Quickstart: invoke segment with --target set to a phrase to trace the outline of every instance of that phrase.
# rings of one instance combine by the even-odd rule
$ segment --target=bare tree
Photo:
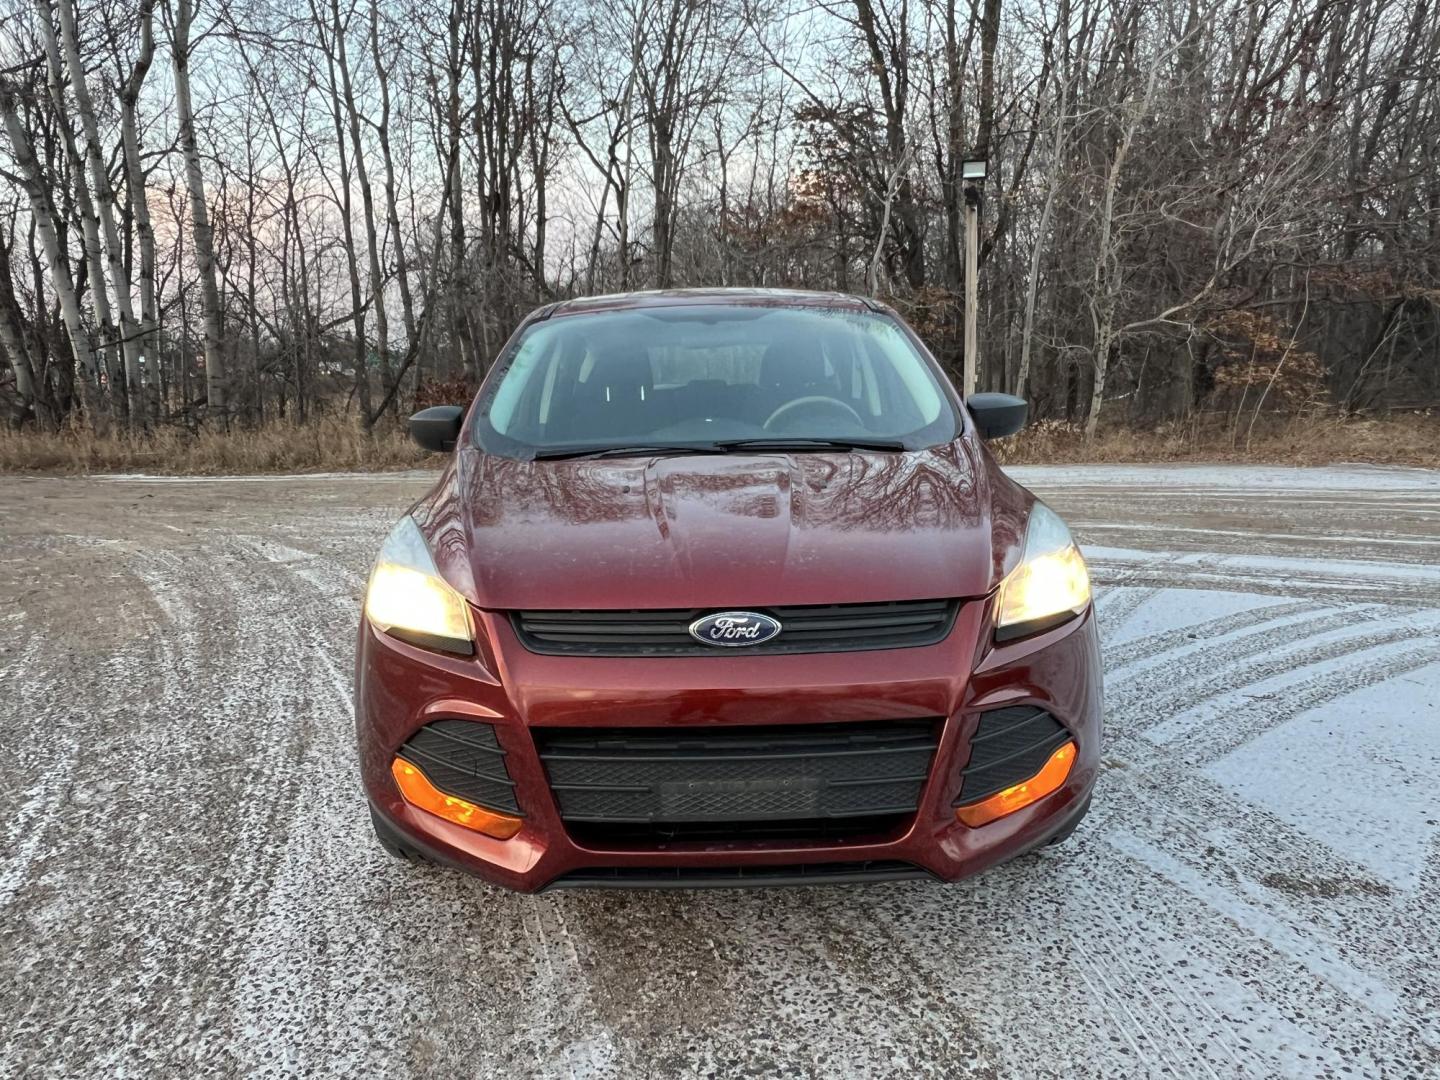
[[[189,195],[190,224],[196,265],[200,284],[205,346],[205,377],[207,408],[224,417],[229,405],[229,383],[224,341],[223,320],[218,287],[210,215],[200,157],[190,83],[191,36],[193,13],[191,0],[176,0],[171,23],[172,63],[179,133],[178,142],[184,165],[185,182]]]
[[[1098,428],[1215,413],[1244,433],[1269,413],[1327,401],[1345,410],[1440,402],[1440,21],[1434,0],[1304,0],[1284,6],[1241,0],[1033,0],[847,0],[818,7],[793,0],[312,0],[304,6],[140,0],[130,8],[84,0],[1,0],[0,410],[24,423],[166,423],[236,427],[336,413],[387,426],[414,402],[469,395],[530,308],[574,293],[694,284],[864,288],[904,311],[944,363],[960,364],[962,160],[988,155],[979,286],[987,381],[1029,394],[1036,414]]]
[[[78,294],[60,236],[58,216],[51,197],[49,184],[40,167],[20,116],[17,89],[8,79],[0,78],[0,116],[3,120],[13,157],[20,172],[20,179],[29,199],[33,225],[48,264],[51,285],[60,308],[75,361],[85,380],[92,412],[98,407],[99,367],[86,332]]]
[[[140,363],[141,331],[133,311],[131,283],[114,212],[114,194],[100,141],[99,128],[81,56],[72,0],[54,0],[71,88],[76,103],[84,146],[84,153],[95,201],[95,217],[103,234],[109,272],[119,319],[120,346],[124,359],[125,389],[129,417],[132,423],[143,424],[144,416]],[[49,46],[54,45],[48,9],[41,24]],[[43,8],[47,0],[38,0]]]

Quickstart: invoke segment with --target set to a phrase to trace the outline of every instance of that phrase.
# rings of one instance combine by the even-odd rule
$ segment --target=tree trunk
[[[223,337],[223,324],[213,249],[213,230],[210,223],[195,127],[189,75],[191,21],[193,16],[190,0],[176,0],[173,28],[172,54],[178,122],[178,140],[182,155],[191,212],[191,232],[200,284],[204,327],[207,411],[221,417],[228,427],[229,384]]]
[[[336,61],[343,48],[336,39],[323,42],[331,112],[339,173],[338,196],[341,233],[351,298],[353,384],[363,422],[368,426],[372,402],[367,360],[366,321],[366,307],[362,295],[357,247],[354,237],[351,168],[346,152],[345,111],[341,101],[340,81],[337,77]],[[344,32],[339,22],[338,8],[332,0],[331,8],[333,21],[328,28],[330,33],[337,36]],[[325,25],[318,7],[312,1],[312,15],[317,28]]]
[[[139,241],[140,349],[146,361],[146,373],[153,384],[158,373],[160,351],[157,330],[156,259],[155,238],[145,184],[146,177],[141,163],[137,116],[137,106],[140,90],[153,59],[153,0],[141,0],[139,11],[141,37],[140,52],[132,71],[120,92],[121,120],[127,191]],[[154,421],[161,419],[157,384],[147,396],[147,408]]]
[[[395,246],[396,276],[401,300],[402,316],[408,343],[413,347],[417,331],[413,297],[410,285],[406,251],[400,229],[395,171],[389,135],[391,104],[389,88],[389,73],[384,63],[379,37],[379,0],[370,0],[370,40],[372,59],[377,75],[381,99],[381,119],[376,131],[381,151],[385,174],[384,188],[387,225]]]
[[[43,384],[36,379],[36,368],[24,331],[24,316],[16,297],[12,279],[10,246],[0,233],[0,353],[8,362],[14,375],[18,409],[14,421],[17,428],[30,416],[49,430],[54,428],[56,417]]]
[[[369,296],[375,312],[378,363],[381,374],[382,396],[389,379],[389,322],[384,297],[384,277],[380,263],[379,242],[373,195],[361,136],[359,112],[352,84],[345,38],[346,28],[341,22],[338,0],[331,0],[332,29],[334,33],[335,59],[338,65],[340,84],[351,143],[355,175],[360,189],[366,240],[370,283]],[[367,375],[361,396],[362,422],[367,431],[377,419],[371,415]],[[362,336],[363,323],[357,323],[357,336]],[[353,241],[349,249],[353,252]]]
[[[1041,257],[1058,193],[1064,157],[1066,112],[1068,102],[1069,76],[1067,71],[1060,79],[1055,132],[1052,147],[1052,170],[1031,254],[1026,289],[1024,319],[1021,337],[1021,352],[1014,393],[1024,398],[1030,373],[1036,300]]]
[[[104,269],[99,223],[85,174],[85,165],[76,143],[63,90],[63,65],[50,11],[43,0],[36,0],[40,17],[37,22],[46,56],[49,94],[55,110],[59,131],[72,171],[72,193],[75,209],[80,219],[84,255],[84,269],[90,285],[91,301],[99,335],[99,346],[93,355],[96,363],[93,404],[98,406],[102,393],[102,382],[109,382],[109,392],[114,393],[118,381],[110,369],[109,356],[118,335],[113,321]],[[53,220],[57,230],[64,219],[57,213]],[[102,367],[106,373],[106,380],[99,378]],[[91,421],[99,421],[98,410]],[[36,161],[37,176],[42,175]]]
[[[47,261],[51,284],[61,311],[74,358],[86,381],[87,404],[93,413],[97,403],[99,383],[97,361],[86,334],[76,290],[56,227],[57,217],[50,195],[49,185],[41,171],[19,117],[14,88],[0,78],[0,113],[30,202],[34,225]]]
[[[96,218],[104,236],[109,271],[115,294],[115,308],[118,313],[121,351],[124,359],[126,408],[127,417],[133,427],[143,427],[145,418],[140,361],[141,332],[133,311],[130,279],[114,214],[114,195],[100,143],[98,125],[81,58],[72,0],[55,0],[66,62],[84,139],[84,154],[94,192]],[[48,24],[48,11],[43,21]]]

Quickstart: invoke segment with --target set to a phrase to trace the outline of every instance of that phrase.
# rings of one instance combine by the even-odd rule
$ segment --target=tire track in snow
[[[1341,566],[1331,565],[1322,559],[1290,559],[1271,556],[1245,556],[1196,552],[1165,557],[1142,551],[1090,548],[1085,555],[1093,576],[1099,581],[1165,588],[1241,592],[1298,599],[1305,597],[1332,604],[1375,602],[1434,607],[1436,583],[1424,563],[1406,564],[1393,561],[1366,563],[1349,562]]]
[[[348,625],[352,619],[324,578],[316,578],[309,557],[290,552],[281,560],[243,536],[235,538],[227,565],[248,567],[246,589],[283,601],[266,621],[275,674],[259,688],[268,696],[285,687],[286,680],[305,704],[295,711],[297,728],[286,764],[295,789],[271,824],[276,866],[262,906],[245,926],[245,976],[236,988],[235,1017],[251,1048],[265,1047],[270,1054],[253,1056],[246,1069],[256,1075],[300,1075],[324,1068],[355,1074],[365,1070],[366,1050],[340,1020],[347,1007],[330,975],[339,958],[330,951],[346,934],[337,924],[346,904],[335,886],[343,882],[347,839],[363,812],[354,749],[350,686],[339,669],[334,655],[348,656]],[[285,655],[293,657],[286,672]]]
[[[1440,627],[1440,615],[1432,614],[1396,620],[1379,611],[1338,612],[1310,623],[1293,624],[1242,636],[1236,643],[1222,642],[1196,650],[1173,662],[1158,664],[1144,672],[1144,677],[1121,682],[1118,688],[1107,687],[1107,712],[1118,735],[1133,736],[1177,724],[1179,717],[1195,714],[1223,697],[1241,704],[1250,697],[1246,690],[1274,680],[1298,679],[1297,673],[1311,667],[1343,661],[1328,677],[1340,686],[1352,667],[1364,663],[1359,654],[1388,645],[1407,643]]]
[[[22,774],[31,778],[30,786],[19,793],[19,804],[4,817],[3,865],[0,869],[0,911],[4,910],[33,875],[47,845],[49,834],[63,811],[63,802],[69,787],[78,751],[76,740],[63,729],[45,740],[23,739],[6,740],[8,753],[14,756]],[[19,655],[9,659],[0,674],[0,700],[17,721],[29,717],[31,723],[44,718],[58,696],[59,678],[53,671],[61,665],[42,664],[45,640],[35,634],[23,643]],[[48,673],[36,679],[21,676],[36,670]],[[9,731],[12,721],[0,723],[0,731]]]
[[[1390,633],[1367,635],[1355,643],[1360,647],[1336,654],[1356,661],[1352,666],[1321,671],[1307,678],[1292,679],[1295,669],[1279,673],[1284,684],[1262,694],[1244,692],[1266,684],[1255,680],[1238,689],[1202,698],[1200,705],[1167,720],[1162,730],[1152,727],[1144,736],[1155,745],[1151,757],[1164,752],[1167,745],[1184,740],[1187,759],[1193,766],[1213,762],[1284,722],[1356,690],[1386,682],[1435,663],[1436,653],[1433,641],[1401,649],[1390,648],[1416,640],[1414,630],[1398,630]],[[1227,724],[1207,723],[1225,698],[1245,699],[1245,706],[1227,714]],[[1320,663],[1312,653],[1298,671]]]
[[[311,732],[298,770],[305,778],[302,796],[283,829],[285,856],[265,910],[251,931],[254,976],[238,1005],[253,1031],[287,1032],[292,1053],[284,1072],[299,1073],[345,1061],[355,1070],[364,1066],[368,1048],[356,1045],[348,1032],[363,1027],[372,1046],[403,1044],[407,1034],[399,1028],[387,1031],[371,1001],[354,999],[345,974],[328,971],[323,962],[299,969],[291,961],[312,951],[316,938],[344,944],[347,951],[365,953],[379,945],[357,927],[330,917],[346,901],[346,884],[356,863],[380,862],[385,873],[402,878],[426,872],[393,859],[375,842],[359,784],[351,704],[348,671],[358,606],[351,598],[364,579],[318,555],[267,544],[257,563],[282,579],[271,586],[282,592],[306,594],[308,601],[295,607],[306,622],[291,625],[296,636],[312,640],[308,654],[317,659],[306,682],[327,687],[312,715],[344,715],[344,725],[320,723]],[[616,1051],[589,1001],[588,982],[569,928],[554,897],[514,897],[442,868],[427,876],[452,879],[451,887],[463,894],[478,888],[504,896],[497,909],[520,918],[532,943],[545,960],[538,985],[550,1038],[544,1040],[559,1055],[549,1060],[567,1075],[583,1077],[605,1073]],[[425,970],[424,956],[413,953],[392,972],[409,994],[427,995],[426,979],[414,984],[403,973],[413,965]],[[278,998],[275,992],[310,984],[308,993]],[[315,624],[339,628],[322,637]],[[254,541],[245,537],[241,548],[254,551]],[[326,834],[326,843],[315,843],[316,831]],[[483,995],[471,1005],[488,1007]],[[495,1023],[493,1013],[481,1023]]]
[[[1301,601],[1293,603],[1266,605],[1141,636],[1119,645],[1107,645],[1104,654],[1107,685],[1129,669],[1155,657],[1172,655],[1179,650],[1219,638],[1224,638],[1241,631],[1306,615],[1323,610],[1322,604]]]
[[[281,853],[275,843],[278,825],[300,789],[292,767],[305,700],[272,655],[287,643],[283,628],[267,618],[264,632],[258,633],[250,620],[262,611],[263,602],[238,571],[241,564],[222,538],[212,534],[203,538],[209,564],[145,559],[135,568],[166,612],[171,625],[156,640],[160,653],[158,669],[169,673],[155,711],[183,719],[184,730],[201,738],[178,742],[177,748],[198,756],[187,764],[201,792],[203,774],[223,782],[209,799],[222,805],[226,827],[212,856],[215,888],[176,896],[195,906],[183,919],[193,922],[201,939],[212,941],[210,957],[218,971],[208,978],[203,1008],[214,1030],[224,1036],[227,1054],[238,1054],[248,1041],[236,1027],[231,1001],[234,990],[247,976],[250,961],[237,930],[254,924],[272,888]],[[176,915],[158,915],[160,924],[175,921]]]
[[[1381,984],[1393,987],[1385,966],[1393,954],[1386,941],[1429,941],[1424,947],[1409,946],[1419,959],[1430,958],[1420,967],[1433,989],[1436,951],[1429,933],[1429,915],[1398,913],[1391,907],[1376,907],[1373,899],[1392,895],[1388,886],[1374,880],[1372,873],[1260,808],[1247,807],[1242,828],[1235,824],[1235,796],[1214,782],[1175,762],[1137,776],[1122,774],[1110,785],[1108,822],[1139,834],[1215,889],[1227,892],[1279,923],[1299,925],[1351,972],[1337,988]],[[1335,890],[1327,906],[1332,917],[1317,924],[1307,895],[1265,884],[1279,868],[1287,873],[1284,880],[1315,882],[1318,890]],[[1396,994],[1394,1019],[1402,1013],[1418,1037],[1420,1015],[1405,994]],[[1262,854],[1243,845],[1245,835],[1261,829],[1270,841]],[[1353,1026],[1337,1010],[1333,1015],[1337,1031]],[[1346,1039],[1363,1039],[1362,1031],[1344,1032]]]
[[[1243,929],[1267,943],[1283,956],[1302,965],[1317,978],[1337,989],[1353,1001],[1361,1002],[1385,1019],[1392,1018],[1398,1012],[1400,998],[1390,986],[1355,969],[1321,943],[1306,937],[1293,926],[1230,890],[1209,880],[1151,842],[1125,830],[1111,830],[1105,841],[1178,886],[1208,907],[1236,921]]]
[[[233,790],[235,757],[205,739],[227,729],[204,724],[203,713],[222,684],[213,677],[234,645],[224,614],[238,597],[206,609],[203,624],[192,601],[216,599],[212,580],[198,587],[175,554],[127,552],[124,579],[140,591],[139,601],[128,605],[119,645],[85,664],[86,678],[68,677],[47,707],[35,711],[32,719],[54,733],[73,728],[85,734],[71,766],[69,802],[84,809],[57,838],[45,868],[45,889],[83,895],[103,881],[102,917],[66,917],[53,903],[31,903],[29,915],[42,930],[58,917],[65,930],[52,936],[53,947],[36,956],[24,1019],[17,1018],[17,1031],[29,1027],[31,1009],[45,1009],[43,1027],[27,1043],[33,1047],[65,1045],[102,1073],[162,1071],[195,1058],[226,1068],[231,1044],[217,1002],[232,970],[213,917],[218,903],[230,916],[245,917],[228,883],[247,880],[249,845],[226,842],[238,824],[223,793]],[[53,1070],[53,1054],[42,1051],[44,1064],[33,1063],[36,1075]],[[69,656],[54,668],[71,677],[77,658]],[[179,812],[180,830],[167,827],[171,807]],[[70,994],[63,988],[84,983],[87,994]],[[121,972],[106,979],[89,972]],[[126,1018],[118,1028],[109,1018]]]
[[[1116,582],[1096,585],[1097,593],[1095,604],[1098,624],[1102,633],[1116,631],[1138,609],[1162,591],[1153,587],[1135,587]]]
[[[1178,1022],[1173,1008],[1158,1001],[1156,992],[1151,990],[1145,978],[1127,956],[1120,943],[1126,940],[1126,935],[1112,912],[1113,897],[1101,897],[1087,878],[1082,885],[1083,892],[1096,900],[1095,909],[1115,932],[1114,937],[1098,935],[1091,940],[1103,949],[1105,967],[1119,972],[1124,982],[1139,988],[1150,1009],[1146,1029],[1162,1034],[1167,1030],[1190,1052],[1188,1057],[1162,1053],[1161,1060],[1170,1062],[1177,1071],[1200,1075],[1194,1067],[1195,1062],[1203,1065],[1205,1073],[1217,1080],[1218,1074]],[[1162,979],[1162,986],[1157,989],[1185,1004],[1173,980]],[[1169,1041],[1161,1041],[1160,1046],[1169,1048]]]

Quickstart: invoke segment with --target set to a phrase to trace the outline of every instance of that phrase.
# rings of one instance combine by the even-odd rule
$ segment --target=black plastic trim
[[[392,627],[382,632],[406,643],[417,647],[458,656],[474,656],[475,647],[472,641],[414,631],[398,627]]]
[[[793,725],[684,727],[633,729],[534,728],[531,733],[564,822],[583,826],[587,836],[605,843],[602,826],[610,824],[633,841],[638,826],[654,825],[653,842],[663,842],[676,824],[731,823],[740,835],[756,823],[914,815],[932,765],[942,721],[938,718]]]
[[[970,743],[970,757],[961,773],[962,781],[956,805],[974,803],[1036,775],[1059,747],[1073,740],[1073,734],[1049,713],[1039,707],[1026,705],[990,710],[981,714]]]
[[[1083,612],[1075,612],[1065,611],[1046,617],[1002,627],[997,625],[994,632],[994,640],[998,643],[1005,644],[1038,634],[1057,627],[1080,617]]]
[[[641,851],[672,850],[672,845],[725,843],[749,845],[767,843],[796,842],[849,846],[890,842],[902,835],[914,819],[914,810],[865,816],[841,816],[822,819],[791,819],[663,823],[647,821],[630,823],[610,820],[600,823],[566,819],[566,830],[578,846],[596,851],[632,850]]]
[[[482,721],[454,718],[432,720],[413,733],[397,751],[397,756],[416,765],[436,788],[444,793],[494,811],[524,817],[515,795],[515,784],[508,771],[505,751],[499,744],[493,725]]]
[[[582,869],[560,876],[541,890],[577,888],[618,889],[691,888],[695,889],[867,884],[888,881],[924,879],[940,880],[924,868],[897,860],[874,860],[865,862],[796,864],[788,865],[715,868],[703,867],[602,867]]]

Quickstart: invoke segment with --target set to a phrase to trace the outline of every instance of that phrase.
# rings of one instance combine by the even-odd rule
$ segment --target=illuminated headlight
[[[1021,563],[1006,577],[1000,588],[995,637],[997,641],[1006,641],[1032,634],[1058,624],[1084,611],[1092,598],[1087,567],[1066,526],[1057,515],[1038,501],[1031,511]]]
[[[365,615],[377,630],[419,646],[468,656],[474,653],[472,626],[466,601],[441,578],[417,524],[407,514],[386,539],[370,577],[365,598]]]

